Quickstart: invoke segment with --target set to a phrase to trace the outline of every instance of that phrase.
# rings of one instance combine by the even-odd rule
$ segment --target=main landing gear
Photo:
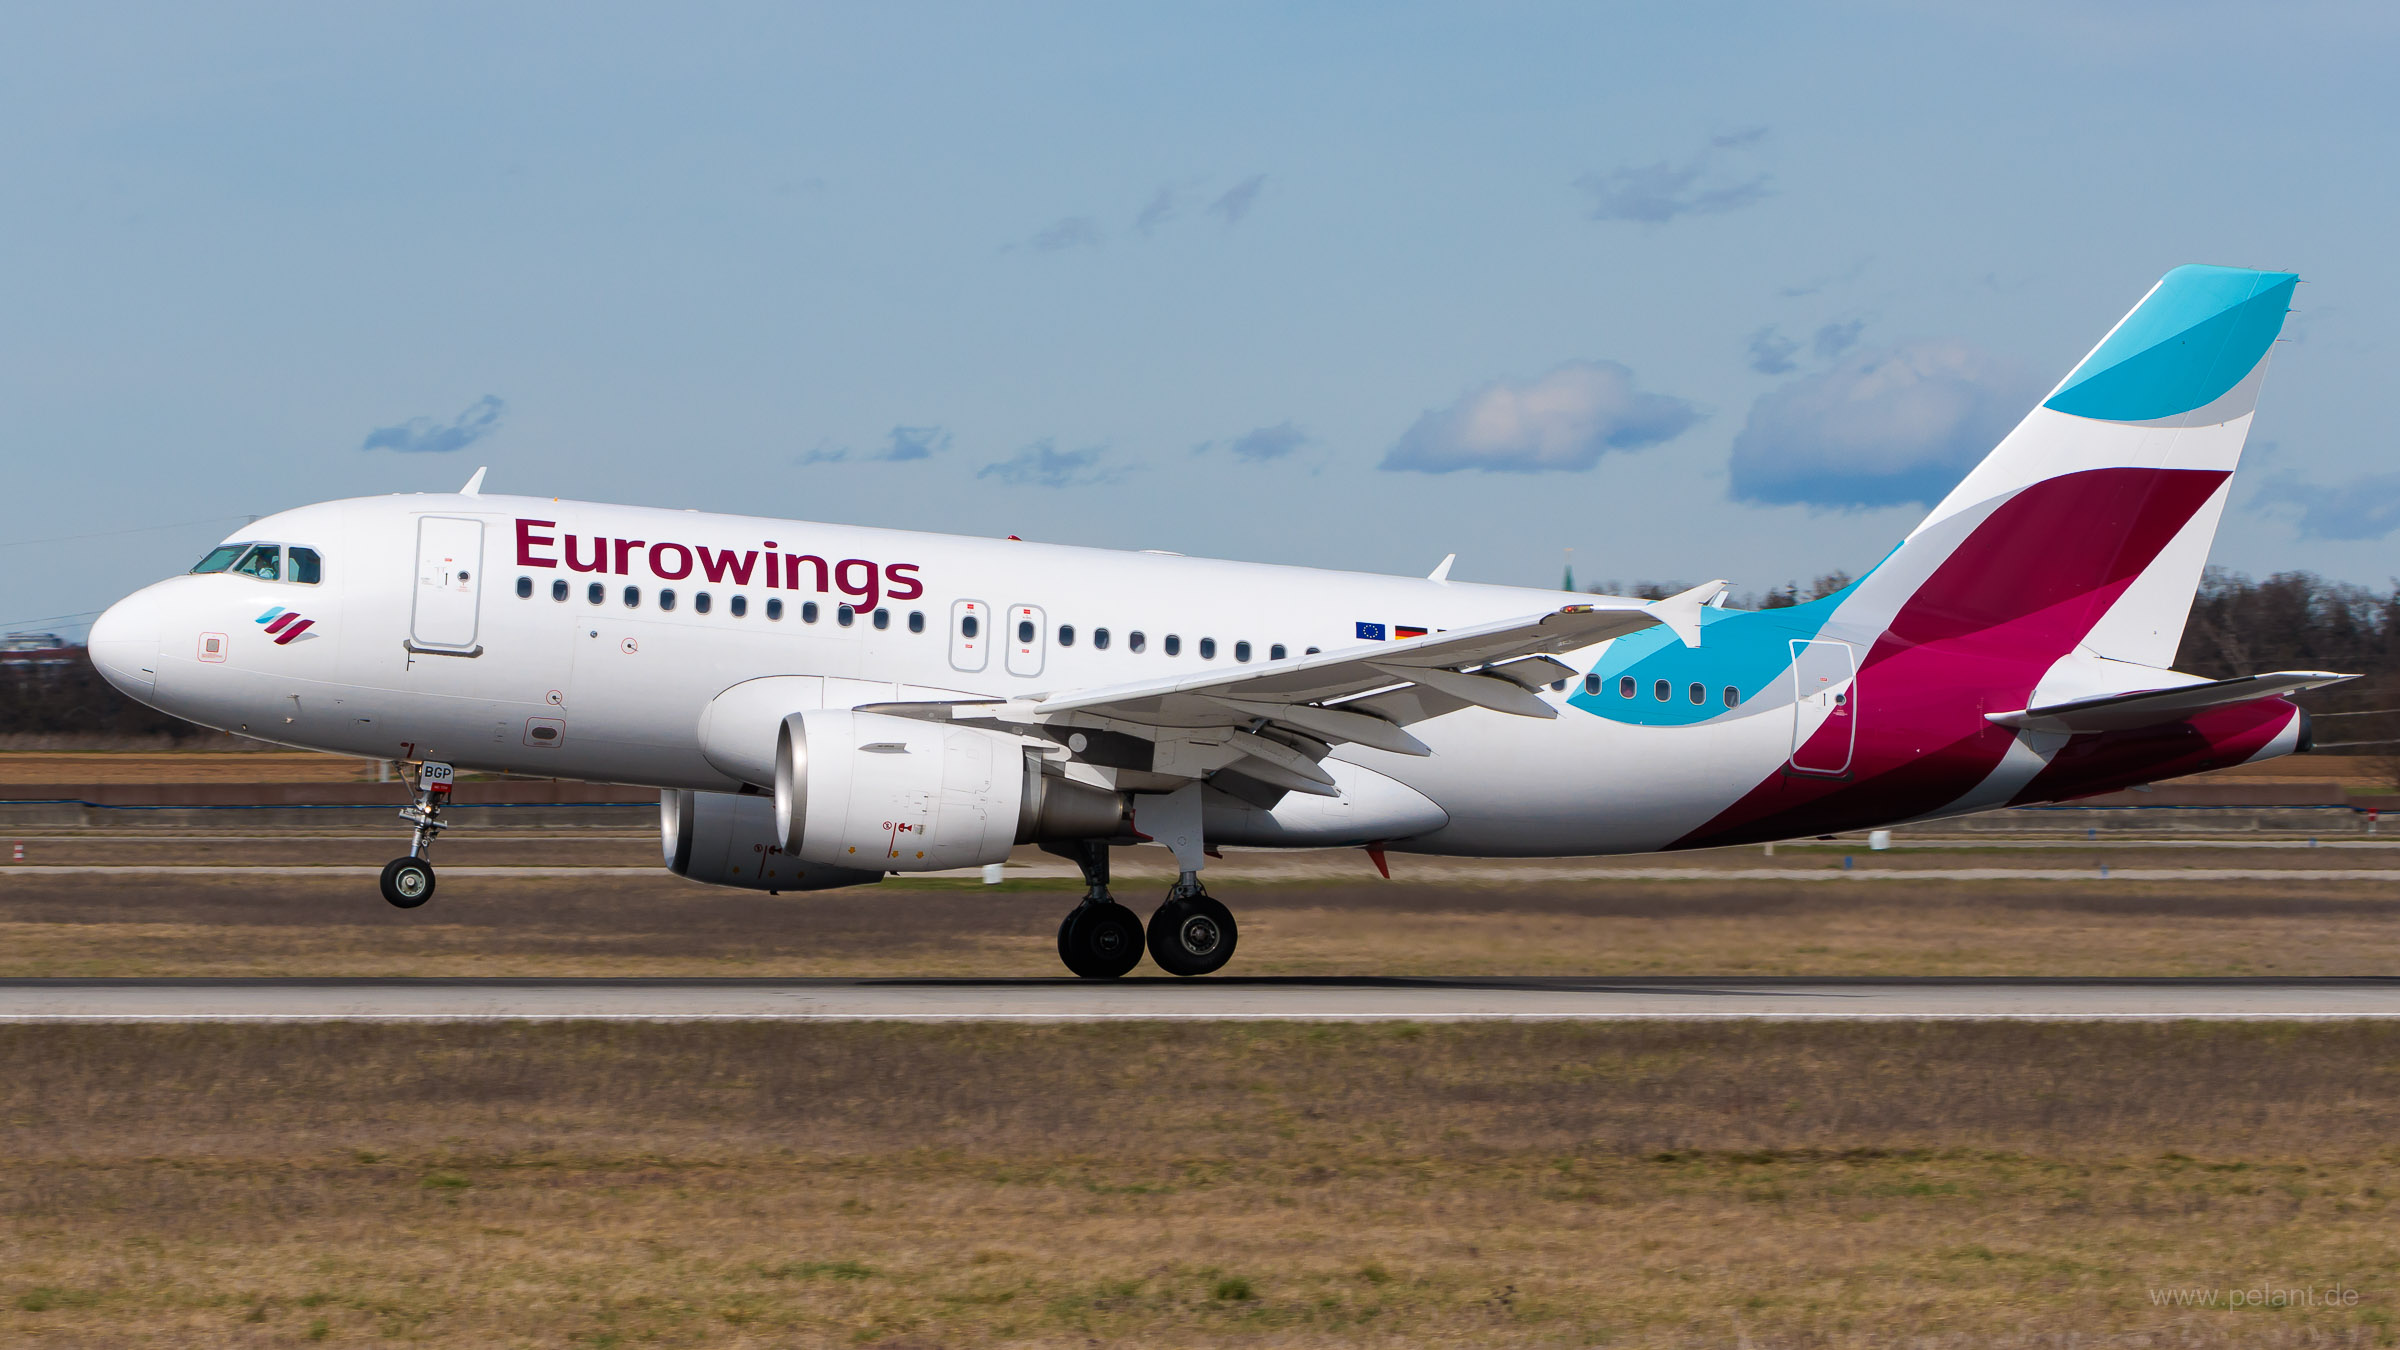
[[[1072,973],[1086,979],[1116,979],[1129,973],[1139,964],[1145,946],[1160,969],[1179,976],[1207,975],[1221,969],[1233,956],[1239,931],[1227,907],[1206,894],[1195,872],[1184,872],[1145,927],[1133,911],[1115,900],[1109,888],[1109,852],[1105,842],[1086,840],[1051,849],[1075,860],[1087,884],[1086,898],[1062,920],[1058,936],[1059,957]]]
[[[415,803],[399,812],[400,818],[414,826],[410,853],[387,864],[380,877],[382,897],[397,908],[415,908],[429,901],[437,884],[434,870],[425,856],[436,837],[449,824],[440,817],[454,784],[454,771],[450,764],[427,762],[420,767]]]

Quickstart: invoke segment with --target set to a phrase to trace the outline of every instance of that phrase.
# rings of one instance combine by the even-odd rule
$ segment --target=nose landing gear
[[[382,897],[397,908],[416,908],[430,899],[437,883],[434,871],[425,855],[438,834],[450,824],[441,818],[441,811],[449,798],[455,778],[453,767],[447,763],[427,762],[421,765],[415,802],[397,814],[413,826],[411,849],[406,856],[392,860],[383,870],[380,881]]]

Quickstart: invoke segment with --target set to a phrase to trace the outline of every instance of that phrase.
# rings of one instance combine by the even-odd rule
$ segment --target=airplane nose
[[[113,686],[130,697],[147,703],[154,695],[161,629],[158,599],[149,588],[130,595],[108,608],[92,625],[87,645],[94,666]]]

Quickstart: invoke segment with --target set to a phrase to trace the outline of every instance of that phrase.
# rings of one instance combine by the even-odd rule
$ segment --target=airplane
[[[1201,881],[1219,848],[1316,849],[1501,857],[1619,854],[1770,842],[2058,801],[2310,749],[2309,717],[2288,696],[2353,676],[2302,670],[2211,680],[2170,669],[2298,276],[2186,265],[2172,270],[1873,570],[1834,593],[1781,609],[1733,610],[1719,581],[1659,601],[1542,590],[1405,577],[482,492],[482,470],[457,494],[398,494],[308,505],[255,520],[191,569],[119,600],[91,628],[90,655],[117,689],[170,715],[251,738],[412,766],[411,847],[383,871],[383,897],[411,909],[434,894],[429,852],[460,769],[637,785],[660,791],[664,865],[691,881],[780,893],[872,884],[890,875],[992,865],[1030,843],[1077,863],[1088,892],[1059,925],[1059,956],[1076,976],[1115,979],[1142,960],[1181,977],[1221,970],[1238,945],[1237,920]],[[1145,843],[1172,851],[1179,875],[1146,922],[1111,891],[1110,850]]]

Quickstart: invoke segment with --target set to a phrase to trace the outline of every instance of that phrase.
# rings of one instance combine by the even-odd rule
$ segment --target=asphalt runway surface
[[[1080,981],[1072,979],[116,979],[21,979],[0,981],[0,1023],[614,1020],[619,1021],[926,1021],[1062,1022],[1124,1020],[1479,1021],[1504,1020],[2312,1020],[2400,1018],[2400,978],[2031,980],[2027,979],[1713,979],[1701,977],[1397,978],[1279,977]]]

